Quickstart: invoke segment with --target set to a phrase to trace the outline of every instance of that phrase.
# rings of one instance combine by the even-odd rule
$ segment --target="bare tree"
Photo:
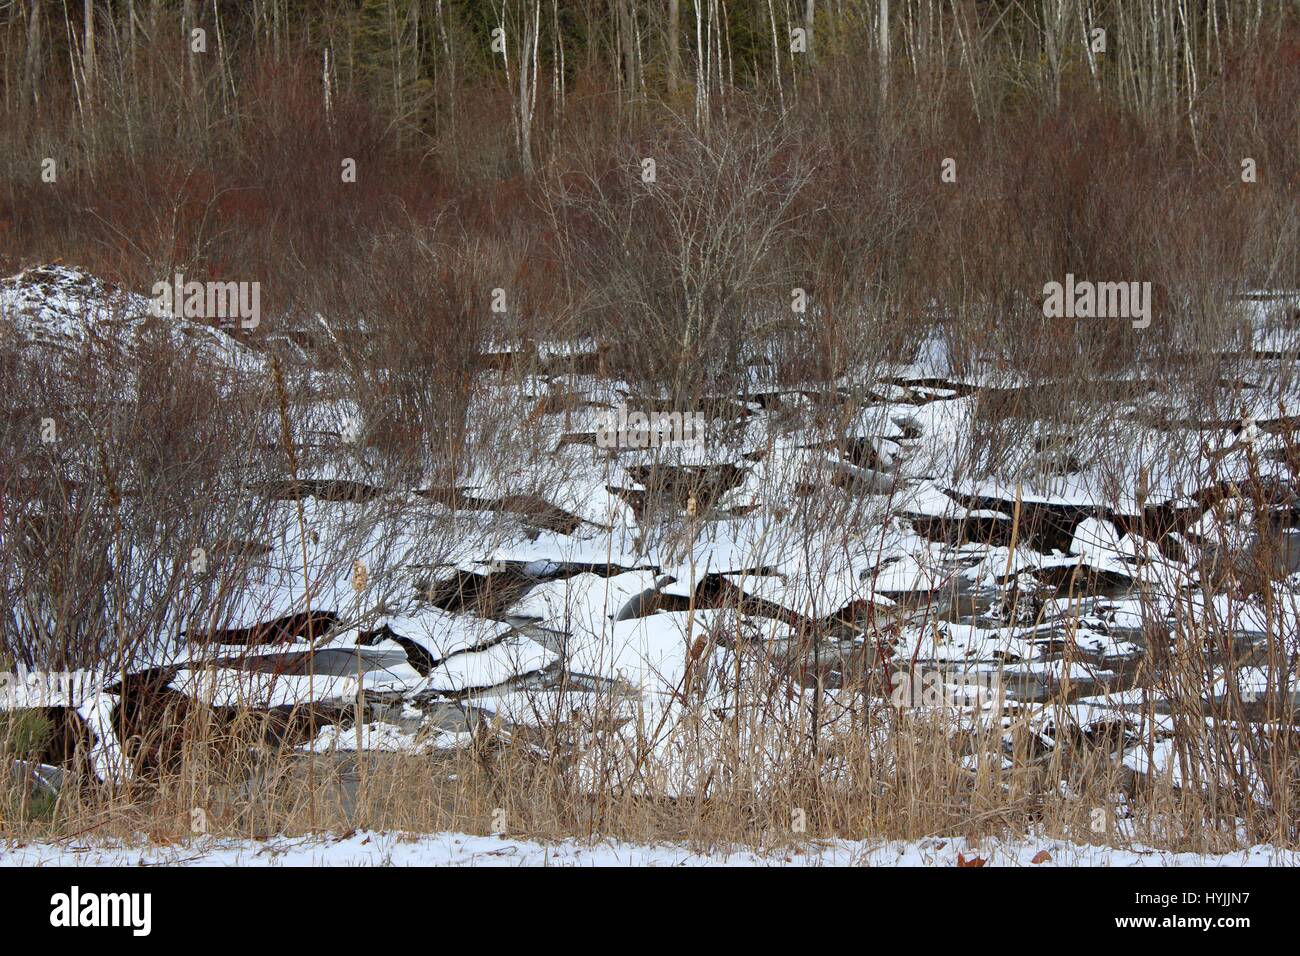
[[[83,73],[84,72],[88,98],[93,94],[96,74],[95,27],[95,12],[92,0],[84,0],[83,12],[84,22]]]
[[[680,17],[679,0],[668,0],[667,44],[668,48],[667,80],[669,92],[675,94],[678,90],[679,85],[680,53],[679,49],[680,41]]]
[[[41,60],[41,42],[42,38],[41,17],[43,6],[39,1],[24,6],[27,23],[26,58],[23,72],[22,99],[25,104],[29,102],[40,103],[40,85],[39,80]]]
[[[810,179],[812,162],[791,133],[745,127],[734,121],[708,135],[678,121],[651,150],[667,158],[652,185],[640,180],[641,153],[626,152],[616,179],[588,166],[579,179],[548,179],[548,204],[560,235],[563,260],[587,290],[586,312],[601,326],[614,328],[612,338],[631,366],[677,395],[686,388],[709,389],[739,372],[746,348],[759,349],[778,302],[788,311],[790,258],[780,255],[785,243],[792,240],[796,222],[795,201]]]
[[[815,53],[814,36],[815,8],[815,0],[806,0],[804,21],[805,27],[807,50],[809,57],[813,58]]]
[[[889,0],[879,0],[880,69],[880,98],[882,104],[887,103],[888,99],[889,75]]]
[[[517,123],[521,165],[526,175],[532,175],[534,168],[532,153],[531,136],[535,109],[538,78],[538,50],[540,27],[541,0],[534,0],[531,20],[526,9],[524,13],[524,23],[518,79]]]

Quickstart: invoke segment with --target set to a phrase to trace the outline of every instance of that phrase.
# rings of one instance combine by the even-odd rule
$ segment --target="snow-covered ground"
[[[738,847],[703,853],[678,845],[645,845],[613,840],[543,843],[506,836],[481,836],[450,832],[416,836],[397,833],[359,832],[344,837],[278,838],[263,841],[200,839],[186,845],[87,845],[79,843],[0,845],[0,866],[132,866],[141,865],[347,867],[370,866],[566,866],[570,867],[769,866],[975,866],[1022,867],[1053,866],[1121,867],[1260,867],[1294,866],[1300,863],[1300,853],[1262,845],[1227,854],[1176,853],[1137,846],[1124,849],[1043,839],[1017,843],[985,842],[975,846],[961,839],[934,838],[912,841],[816,841],[764,851]]]
[[[607,442],[610,409],[660,403],[624,380],[543,361],[586,346],[552,342],[506,377],[485,366],[469,391],[466,423],[507,433],[445,474],[431,459],[394,473],[367,434],[369,411],[328,354],[288,374],[302,379],[292,411],[257,406],[262,438],[294,448],[292,475],[279,451],[221,482],[250,512],[191,551],[184,593],[150,613],[147,646],[83,699],[44,699],[24,685],[0,694],[0,709],[64,708],[86,733],[93,770],[105,780],[136,773],[112,715],[117,704],[166,690],[213,708],[283,714],[311,703],[333,717],[318,733],[293,739],[300,752],[367,751],[423,754],[470,745],[477,730],[529,740],[540,727],[573,727],[571,771],[582,786],[608,786],[607,761],[631,758],[659,795],[708,794],[724,754],[751,753],[758,780],[789,771],[771,756],[805,732],[809,714],[827,747],[862,743],[861,708],[947,711],[967,769],[1007,765],[1026,729],[1042,767],[1073,767],[1080,752],[1113,769],[1116,789],[1148,781],[1197,791],[1233,781],[1235,808],[1277,806],[1265,728],[1300,725],[1293,663],[1300,648],[1300,388],[1274,337],[1268,350],[1248,356],[1210,404],[1197,404],[1178,383],[1130,376],[1092,382],[1111,393],[1079,405],[1080,422],[1061,421],[1051,405],[1076,382],[952,374],[929,341],[910,365],[852,368],[833,386],[782,382],[756,360],[744,392],[710,395],[700,443]],[[0,311],[43,373],[58,378],[68,361],[94,359],[116,383],[139,382],[139,358],[164,338],[242,394],[266,386],[264,353],[206,326],[149,317],[146,301],[75,270],[49,267],[0,281]],[[584,860],[601,853],[652,862],[705,861],[678,850],[639,847],[550,848],[449,836],[406,842],[376,835],[368,842],[284,843],[285,857],[380,862],[387,846],[400,860]],[[142,583],[104,613],[106,635],[141,616],[145,583],[173,575],[176,556],[148,534],[120,555],[122,579]],[[47,600],[49,568],[34,560],[13,571],[8,593],[35,597],[5,612],[17,633],[56,633],[62,612]],[[892,848],[836,843],[799,856],[805,863],[943,856],[953,845]],[[269,852],[265,843],[178,850],[87,850],[86,855],[172,853],[221,862]],[[102,509],[95,460],[64,452],[89,510]],[[1219,722],[1209,756],[1180,716],[1191,709]],[[19,487],[5,507],[35,526],[45,504]],[[1112,852],[1062,846],[1055,857],[1082,862]],[[1015,863],[1042,846],[990,850]],[[1172,666],[1195,648],[1205,660]]]

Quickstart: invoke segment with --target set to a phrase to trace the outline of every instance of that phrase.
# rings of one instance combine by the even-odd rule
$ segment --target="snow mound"
[[[89,355],[112,371],[132,372],[131,364],[148,341],[162,341],[203,363],[234,372],[256,372],[263,364],[261,356],[214,327],[183,318],[160,318],[151,314],[149,298],[120,288],[92,274],[66,266],[46,264],[0,280],[0,322],[8,324],[24,345],[41,350],[55,367],[76,356]]]

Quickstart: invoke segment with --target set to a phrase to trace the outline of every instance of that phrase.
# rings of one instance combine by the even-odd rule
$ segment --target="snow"
[[[425,734],[405,730],[401,727],[384,721],[376,721],[361,725],[360,742],[362,750],[414,754],[424,754],[439,750],[452,749],[468,745],[473,739],[472,733],[435,730]],[[327,725],[321,729],[316,739],[304,748],[317,753],[344,752],[357,752],[358,730],[356,726],[345,728],[334,725]]]
[[[262,358],[215,328],[182,318],[157,319],[150,315],[150,301],[141,295],[114,288],[93,275],[65,266],[43,266],[0,280],[0,317],[14,324],[15,332],[34,346],[42,348],[57,366],[61,356],[90,350],[111,363],[121,364],[121,371],[133,371],[128,360],[154,329],[160,329],[174,347],[184,354],[196,354],[206,361],[233,371],[252,372],[262,369]]]
[[[645,844],[613,839],[569,840],[549,843],[509,836],[443,832],[418,835],[399,832],[360,831],[341,837],[279,837],[266,840],[198,838],[185,843],[168,845],[71,842],[63,843],[0,843],[0,867],[63,866],[87,867],[157,865],[206,866],[349,867],[463,866],[468,867],[685,867],[702,866],[763,867],[955,867],[960,853],[965,860],[982,859],[991,867],[1272,867],[1300,865],[1300,852],[1263,845],[1221,855],[1153,849],[1140,844],[1120,848],[1044,838],[1015,842],[995,840],[973,843],[963,838],[937,837],[908,841],[800,840],[774,835],[770,849],[722,847],[705,853],[682,844]]]
[[[408,614],[377,619],[376,627],[386,626],[395,634],[420,646],[435,660],[440,660],[458,652],[484,648],[515,632],[511,625],[466,614],[455,614],[432,607],[421,607]]]
[[[691,641],[703,634],[707,634],[718,612],[697,611],[693,614],[683,611],[657,614],[648,617],[610,623],[606,631],[585,641],[573,641],[568,648],[568,657],[574,670],[620,680],[651,692],[666,693],[680,686]]]
[[[510,610],[510,615],[522,618],[533,618],[548,629],[597,637],[603,634],[610,623],[629,602],[643,592],[655,588],[656,576],[652,571],[633,571],[610,576],[584,573],[540,584]]]
[[[461,693],[472,690],[492,688],[540,671],[559,660],[556,654],[528,638],[518,636],[506,640],[482,651],[469,651],[455,654],[440,662],[415,690],[431,690],[443,693]]]
[[[315,702],[348,704],[356,701],[361,693],[400,693],[419,680],[418,674],[408,665],[403,665],[404,673],[371,672],[359,678],[347,676],[284,674],[249,672],[226,668],[204,671],[181,670],[172,682],[172,686],[214,707],[252,707],[263,708],[290,707]]]

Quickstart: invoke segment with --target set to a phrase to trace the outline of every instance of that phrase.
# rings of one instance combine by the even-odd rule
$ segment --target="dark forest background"
[[[1023,366],[1075,357],[1111,365],[1163,344],[1120,327],[1079,332],[1044,325],[1036,304],[1043,282],[1065,275],[1154,282],[1158,314],[1180,316],[1188,343],[1218,329],[1224,296],[1247,286],[1293,285],[1298,278],[1296,188],[1300,174],[1300,39],[1296,3],[1235,0],[380,0],[341,2],[183,0],[0,2],[0,272],[59,259],[144,291],[163,275],[262,281],[264,314],[292,321],[369,293],[386,259],[395,296],[418,233],[438,247],[439,282],[475,302],[508,287],[511,325],[624,339],[647,374],[681,378],[676,352],[699,353],[788,317],[791,287],[806,288],[819,327],[792,344],[801,373],[842,368],[864,337],[907,351],[939,306],[956,354],[1000,354]],[[365,288],[348,279],[362,262],[371,275]],[[644,159],[656,160],[656,183],[642,181]],[[356,182],[344,182],[343,160],[356,160]],[[42,179],[43,160],[54,159],[55,182]]]

